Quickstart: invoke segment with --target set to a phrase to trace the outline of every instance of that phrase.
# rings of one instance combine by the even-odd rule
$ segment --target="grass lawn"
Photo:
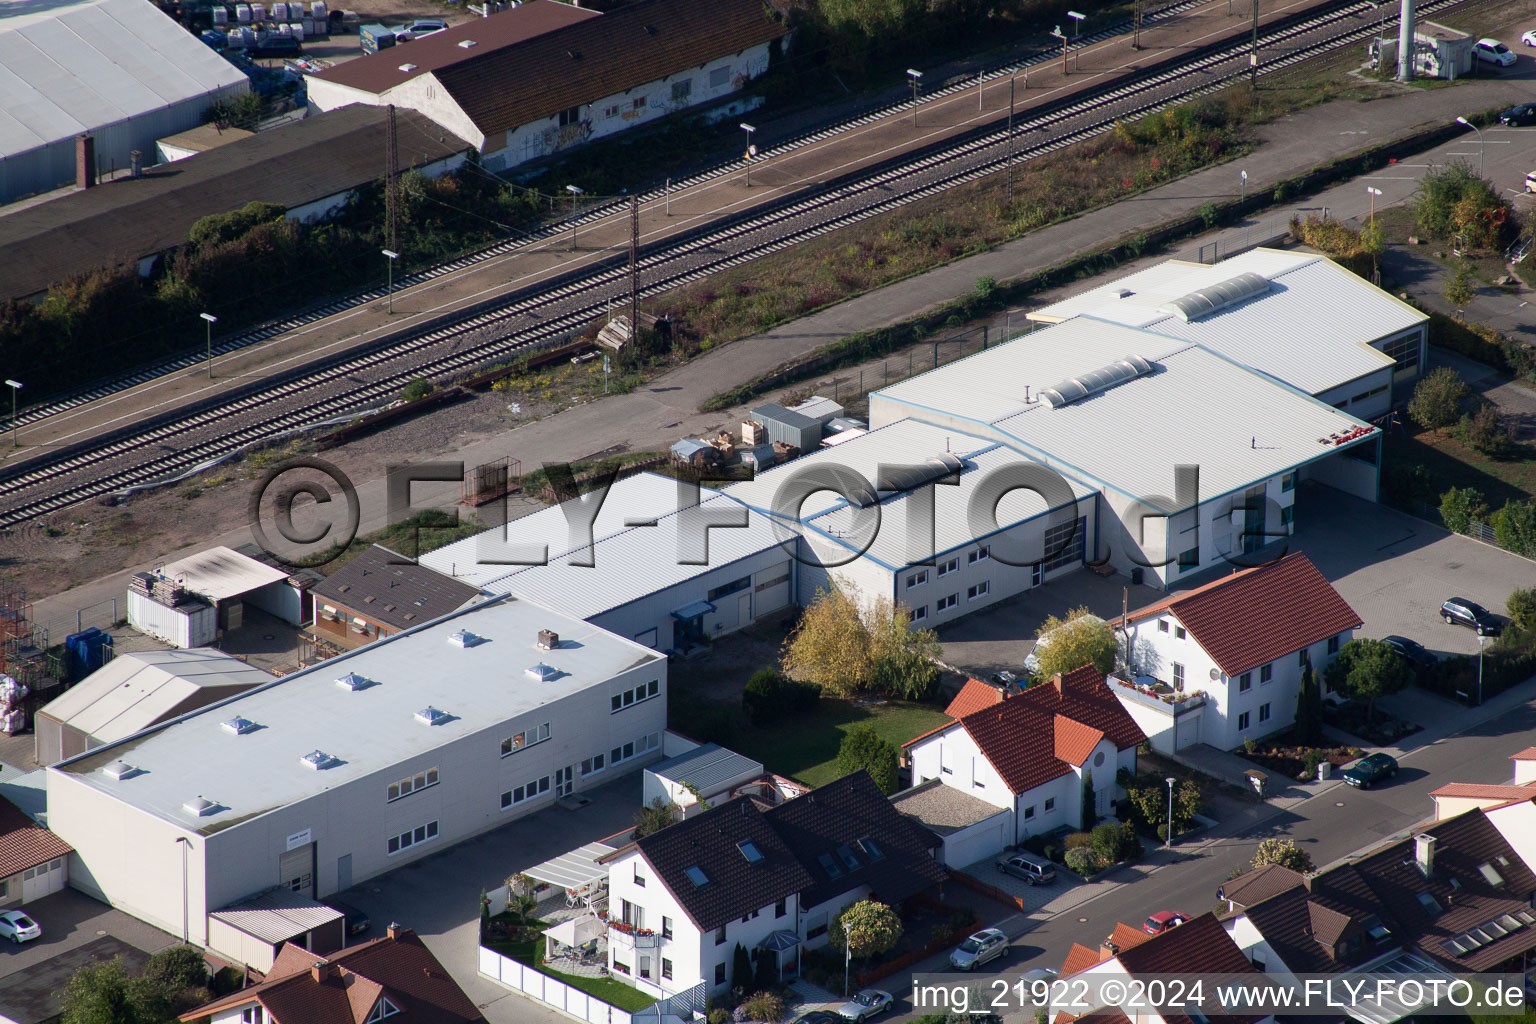
[[[829,783],[838,777],[836,759],[843,736],[856,724],[870,724],[882,738],[898,745],[949,721],[941,710],[931,705],[893,702],[867,707],[856,707],[847,701],[823,699],[813,714],[767,728],[751,728],[743,730],[733,744],[739,752],[762,762],[769,770],[798,779],[814,787]]]
[[[541,933],[534,942],[487,939],[484,944],[502,955],[531,967],[545,975],[628,1012],[633,1013],[653,1005],[657,1000],[633,987],[611,978],[591,978],[564,974],[543,965],[546,941]],[[513,919],[510,914],[504,913],[495,918],[511,923]],[[547,927],[549,922],[533,921],[529,925],[539,928]]]
[[[1410,438],[1390,433],[1383,448],[1385,466],[1422,464],[1431,474],[1442,492],[1452,486],[1476,488],[1492,510],[1500,508],[1509,500],[1527,500],[1536,494],[1536,449],[1527,443],[1519,445],[1514,458],[1499,460],[1490,458],[1458,441],[1446,431],[1421,431]]]

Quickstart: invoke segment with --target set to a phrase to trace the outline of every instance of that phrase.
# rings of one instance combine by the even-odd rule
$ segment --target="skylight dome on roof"
[[[533,679],[543,682],[551,681],[560,675],[560,670],[541,662],[526,669],[526,674]]]
[[[201,796],[185,802],[182,806],[183,810],[195,816],[202,817],[213,813],[219,808],[216,803],[208,800]]]
[[[337,759],[322,751],[316,750],[303,756],[300,761],[307,767],[313,770],[322,770],[333,766]]]
[[[467,630],[459,630],[450,634],[447,639],[451,645],[461,648],[471,648],[483,642],[483,638]]]
[[[116,760],[106,765],[101,769],[103,774],[120,781],[138,773],[138,769],[121,760]]]
[[[1059,408],[1152,372],[1153,365],[1140,355],[1131,354],[1118,361],[1058,383],[1052,387],[1040,390],[1040,398],[1052,409]]]
[[[1271,287],[1270,281],[1258,273],[1246,272],[1229,279],[1215,283],[1187,294],[1158,307],[1158,311],[1177,316],[1186,323],[1199,319],[1268,292]]]
[[[373,685],[373,681],[355,672],[349,672],[336,680],[337,685],[352,691],[357,691]]]
[[[237,716],[221,723],[221,727],[227,731],[236,735],[242,735],[255,729],[257,724],[241,716]]]
[[[416,712],[414,717],[419,721],[429,726],[439,725],[448,720],[448,714],[432,706],[427,707]]]

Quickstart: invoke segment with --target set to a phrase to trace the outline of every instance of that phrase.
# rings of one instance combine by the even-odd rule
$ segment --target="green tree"
[[[1510,208],[1493,184],[1477,175],[1466,161],[1455,161],[1448,165],[1430,170],[1421,180],[1413,208],[1421,232],[1445,241],[1458,240],[1466,246],[1487,248],[1499,245],[1511,225]]]
[[[1092,828],[1097,819],[1096,795],[1093,786],[1092,770],[1085,772],[1082,783],[1081,804],[1081,816],[1080,829],[1086,831]]]
[[[1511,625],[1518,629],[1527,630],[1536,629],[1536,590],[1531,589],[1517,588],[1510,595],[1506,602],[1506,608],[1511,620]]]
[[[646,806],[637,811],[634,817],[635,839],[643,838],[658,832],[679,820],[678,806],[662,797],[656,797]]]
[[[850,729],[841,742],[837,759],[837,767],[840,777],[854,773],[862,769],[868,772],[882,792],[888,795],[896,791],[898,783],[899,753],[895,745],[884,739],[869,724],[857,724]]]
[[[1458,317],[1462,316],[1465,307],[1469,305],[1475,296],[1472,271],[1469,263],[1463,259],[1458,265],[1452,276],[1446,284],[1444,294],[1446,300],[1456,307]]]
[[[1470,389],[1458,373],[1449,367],[1440,367],[1427,374],[1416,386],[1408,406],[1409,416],[1421,427],[1431,430],[1450,426],[1460,419],[1463,404],[1470,395]]]
[[[874,663],[874,689],[883,694],[901,699],[917,701],[929,699],[937,688],[941,673],[936,661],[943,655],[935,630],[912,629],[910,610],[898,606],[890,616],[875,615],[870,627],[872,656]]]
[[[1371,220],[1363,227],[1359,233],[1361,251],[1370,257],[1373,272],[1379,268],[1379,263],[1385,247],[1385,235],[1382,223]]]
[[[1513,444],[1510,433],[1496,407],[1491,403],[1486,402],[1479,405],[1471,412],[1462,417],[1455,429],[1455,436],[1463,443],[1492,458],[1504,458],[1509,454]]]
[[[849,949],[854,957],[871,957],[892,949],[903,935],[903,926],[898,916],[890,906],[873,900],[865,900],[848,905],[832,922],[829,929],[830,946],[839,954]]]
[[[1038,628],[1035,654],[1040,676],[1047,679],[1070,672],[1090,663],[1101,673],[1106,675],[1114,669],[1117,646],[1112,629],[1106,622],[1091,614],[1085,606],[1068,612],[1065,620],[1052,615]]]
[[[145,1015],[142,1003],[142,989],[126,971],[120,957],[108,962],[89,964],[76,971],[67,983],[63,994],[61,1024],[162,1024],[163,1019]]]
[[[1367,705],[1367,722],[1373,718],[1375,700],[1405,688],[1411,680],[1411,668],[1406,660],[1383,641],[1374,639],[1354,639],[1343,645],[1334,661],[1327,666],[1326,673],[1329,684],[1334,690],[1354,699],[1364,700]]]
[[[1137,840],[1133,824],[1126,822],[1106,822],[1095,827],[1092,832],[1092,847],[1102,862],[1111,863],[1132,860],[1141,854],[1141,843]]]
[[[1441,496],[1440,511],[1445,527],[1454,532],[1464,534],[1469,532],[1471,521],[1480,520],[1488,513],[1482,493],[1473,488],[1460,488],[1452,487]]]
[[[752,987],[754,976],[754,970],[749,953],[743,945],[738,942],[735,947],[733,954],[733,962],[731,976],[731,988],[746,991]]]
[[[141,977],[150,984],[172,992],[205,986],[209,979],[208,967],[201,950],[189,945],[170,947],[150,956],[141,973]]]
[[[1294,842],[1287,838],[1271,838],[1260,841],[1252,861],[1253,868],[1259,868],[1272,864],[1276,864],[1301,873],[1312,871],[1314,866],[1309,854],[1297,848]]]
[[[1314,744],[1320,740],[1322,721],[1321,694],[1312,668],[1309,663],[1303,670],[1300,683],[1294,729],[1297,742],[1304,745]]]
[[[814,709],[820,696],[819,690],[814,686],[790,679],[773,667],[763,667],[752,674],[744,688],[742,701],[743,707],[753,725],[766,726]]]
[[[1493,518],[1496,542],[1508,550],[1525,557],[1536,557],[1536,504],[1528,500],[1510,500]],[[1525,594],[1528,598],[1532,592],[1516,590],[1511,596],[1510,602],[1518,601],[1517,595]]]

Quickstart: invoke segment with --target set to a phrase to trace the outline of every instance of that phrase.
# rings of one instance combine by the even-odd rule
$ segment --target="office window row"
[[[509,737],[502,740],[500,746],[500,754],[504,757],[550,738],[550,723],[546,723],[516,733]]]
[[[655,697],[659,695],[659,680],[653,679],[648,682],[615,694],[611,698],[611,713],[616,713],[633,705]]]

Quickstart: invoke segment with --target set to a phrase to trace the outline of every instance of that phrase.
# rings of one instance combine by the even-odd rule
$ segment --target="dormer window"
[[[859,866],[859,862],[857,857],[848,846],[840,846],[836,848],[837,855],[850,872],[857,870]]]
[[[838,879],[843,873],[842,869],[837,863],[831,854],[827,853],[823,853],[818,856],[818,862],[830,879]]]
[[[881,847],[870,837],[866,836],[858,840],[858,844],[872,863],[878,861],[884,858],[885,855]]]
[[[1417,899],[1423,909],[1432,916],[1437,916],[1443,912],[1443,909],[1431,893],[1425,891],[1417,894]]]
[[[1370,939],[1375,942],[1380,942],[1390,938],[1390,930],[1386,928],[1380,918],[1375,915],[1369,915],[1362,920],[1361,925]]]

